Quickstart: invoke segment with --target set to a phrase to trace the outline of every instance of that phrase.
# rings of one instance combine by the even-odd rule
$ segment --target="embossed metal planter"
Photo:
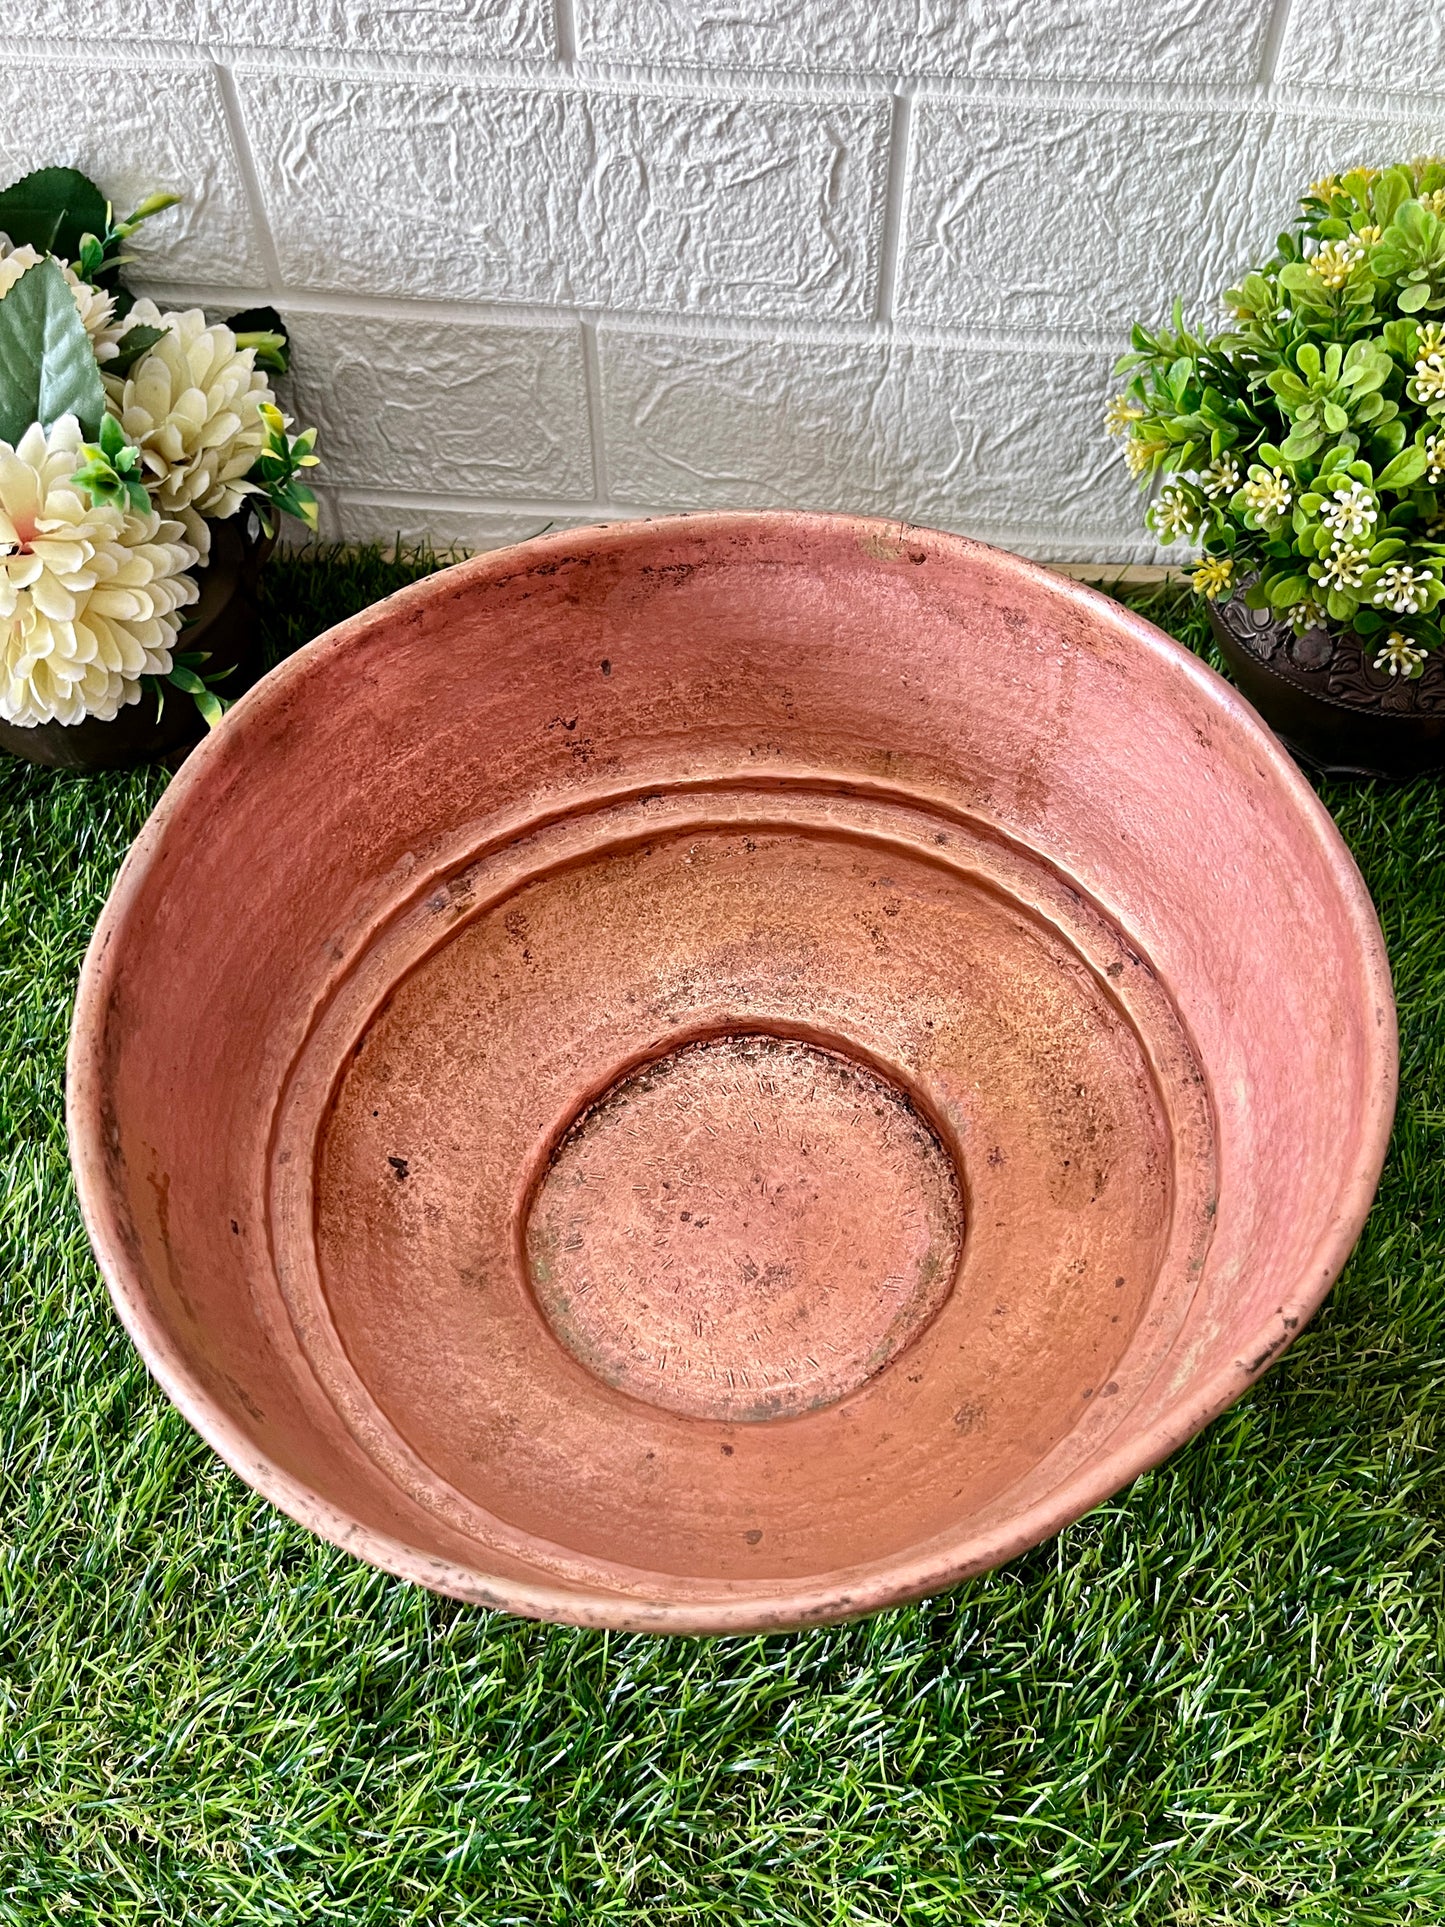
[[[687,518],[554,535],[441,573],[324,636],[249,694],[176,779],[124,867],[84,967],[69,1064],[72,1151],[89,1230],[121,1315],[169,1395],[242,1477],[337,1545],[453,1596],[577,1623],[676,1631],[773,1627],[843,1618],[944,1587],[1039,1542],[1176,1448],[1264,1371],[1316,1308],[1356,1238],[1377,1182],[1395,1095],[1394,1007],[1376,919],[1350,857],[1303,777],[1234,691],[1154,628],[1088,589],[963,539],[868,520],[776,514]]]
[[[1405,778],[1445,768],[1445,658],[1432,653],[1418,679],[1394,678],[1374,668],[1372,655],[1353,634],[1325,624],[1296,635],[1291,625],[1267,611],[1250,610],[1238,594],[1225,604],[1208,604],[1212,629],[1236,682],[1300,760],[1330,775]]]

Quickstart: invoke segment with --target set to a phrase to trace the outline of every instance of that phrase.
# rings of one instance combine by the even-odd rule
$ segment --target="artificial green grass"
[[[154,1388],[108,1307],[71,1196],[61,1119],[63,1051],[74,979],[86,938],[123,852],[165,784],[162,773],[80,778],[9,765],[1,772],[0,964],[8,1021],[0,1074],[4,1199],[0,1238],[0,1922],[657,1923],[1265,1923],[1306,1927],[1445,1920],[1445,1698],[1439,1373],[1444,1351],[1445,903],[1441,787],[1324,786],[1382,910],[1401,1003],[1404,1075],[1399,1121],[1382,1191],[1359,1251],[1323,1313],[1258,1389],[1171,1462],[1046,1546],[954,1594],[849,1628],[763,1638],[669,1641],[549,1629],[458,1606],[371,1571],[279,1516],[220,1464]],[[270,634],[282,650],[425,568],[372,555],[275,559],[268,580]],[[1147,611],[1199,645],[1198,616],[1169,591]]]

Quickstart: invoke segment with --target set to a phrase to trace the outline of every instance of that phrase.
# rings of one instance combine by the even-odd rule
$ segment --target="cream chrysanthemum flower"
[[[82,461],[82,432],[73,416],[62,416],[48,431],[34,424],[14,448],[0,440],[0,716],[17,725],[76,724],[89,715],[107,721],[140,696],[140,676],[168,673],[181,608],[197,598],[196,582],[187,572],[199,558],[177,522],[89,503],[70,481]]]
[[[128,323],[162,328],[163,335],[125,377],[105,377],[109,405],[131,441],[140,448],[147,486],[161,511],[178,516],[201,556],[208,556],[210,539],[205,518],[223,519],[235,513],[246,496],[259,491],[245,478],[266,443],[267,431],[259,409],[274,399],[265,375],[256,370],[254,349],[238,349],[234,333],[224,325],[208,326],[201,309],[166,314],[144,299],[131,308]]]
[[[114,321],[114,296],[82,280],[66,262],[56,260],[70,289],[80,318],[87,331],[98,362],[103,364],[115,356],[124,325]],[[4,296],[24,272],[45,258],[29,243],[13,249],[6,235],[0,234],[0,297]]]

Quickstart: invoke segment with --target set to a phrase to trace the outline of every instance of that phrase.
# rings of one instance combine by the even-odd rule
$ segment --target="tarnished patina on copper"
[[[1157,1461],[1241,1392],[1317,1306],[1357,1234],[1376,1184],[1394,1100],[1394,1017],[1379,931],[1356,871],[1315,797],[1242,701],[1156,630],[1086,589],[964,540],[874,521],[783,515],[701,517],[562,534],[458,566],[331,632],[249,694],[175,781],[122,873],[85,965],[69,1066],[71,1141],[88,1226],[122,1316],[170,1395],[239,1472],[298,1518],[368,1559],[458,1597],[581,1623],[683,1631],[780,1626],[844,1617],[939,1588],[1031,1545]]]
[[[689,1042],[630,1072],[578,1116],[553,1155],[528,1211],[526,1238],[532,1289],[556,1334],[592,1371],[633,1396],[694,1416],[758,1421],[796,1415],[848,1394],[879,1373],[917,1334],[949,1295],[962,1244],[962,1190],[950,1154],[905,1092],[859,1060],[799,1039],[766,1033],[726,1033]]]

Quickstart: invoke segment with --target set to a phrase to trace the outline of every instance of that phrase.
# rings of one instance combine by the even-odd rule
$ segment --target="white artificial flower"
[[[1426,479],[1432,483],[1438,483],[1445,480],[1445,432],[1428,436],[1424,444],[1424,451],[1426,458]]]
[[[1440,324],[1428,323],[1421,327],[1417,339],[1413,378],[1407,385],[1407,393],[1428,409],[1445,402],[1445,331]]]
[[[1402,674],[1408,678],[1412,676],[1417,666],[1426,660],[1427,651],[1412,642],[1397,630],[1389,634],[1374,661],[1375,670],[1388,673],[1392,678]]]
[[[1164,486],[1148,513],[1147,520],[1166,544],[1178,538],[1192,539],[1201,525],[1200,505],[1187,489],[1177,483]]]
[[[1419,614],[1426,605],[1426,591],[1433,585],[1435,578],[1428,569],[1417,570],[1407,565],[1390,564],[1381,570],[1373,596],[1373,603],[1399,614]]]
[[[1319,578],[1325,588],[1333,590],[1352,590],[1361,587],[1369,564],[1369,551],[1342,544],[1333,549],[1326,562]]]
[[[57,260],[99,363],[115,358],[116,345],[125,327],[114,320],[114,296],[81,280],[67,263]],[[6,235],[0,234],[0,297],[4,296],[24,272],[46,258],[28,244],[13,249]]]
[[[1352,235],[1323,245],[1305,264],[1309,271],[1328,289],[1337,290],[1345,284],[1355,264],[1364,253],[1364,245]]]
[[[107,721],[141,695],[141,676],[168,673],[181,608],[197,598],[196,582],[187,572],[199,558],[177,522],[90,503],[70,480],[82,462],[82,433],[74,417],[66,415],[47,432],[36,423],[14,447],[0,440],[0,717],[27,727],[55,721],[74,725],[90,715]]]
[[[1205,495],[1211,499],[1231,495],[1240,487],[1241,475],[1237,462],[1230,456],[1222,456],[1200,475],[1200,486]]]
[[[1378,506],[1372,492],[1353,478],[1346,484],[1333,489],[1333,499],[1322,508],[1319,519],[1331,531],[1336,544],[1349,540],[1357,541],[1367,537],[1378,519]]]
[[[1250,479],[1244,483],[1242,492],[1249,510],[1262,522],[1281,518],[1288,513],[1293,499],[1291,483],[1283,470],[1277,467],[1267,470],[1261,466],[1253,466],[1250,471]]]
[[[255,369],[254,349],[238,349],[234,333],[224,325],[209,326],[201,309],[166,314],[144,299],[130,309],[129,324],[162,328],[162,338],[140,357],[126,377],[105,377],[109,405],[132,443],[139,447],[148,488],[162,512],[180,517],[188,537],[203,557],[209,553],[208,519],[224,519],[237,511],[246,496],[259,491],[245,478],[266,443],[267,431],[260,409],[275,401],[265,375]]]

